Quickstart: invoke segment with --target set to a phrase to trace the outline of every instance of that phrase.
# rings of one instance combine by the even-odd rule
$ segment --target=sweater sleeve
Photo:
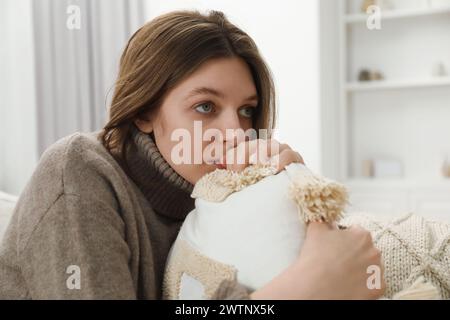
[[[250,292],[246,287],[239,283],[235,280],[223,280],[211,298],[211,300],[250,300]]]
[[[124,229],[123,222],[117,212],[107,204],[97,200],[70,194],[61,194],[45,214],[32,233],[23,251],[21,268],[31,299],[136,299],[136,293],[128,265],[130,256],[129,248],[124,239]]]

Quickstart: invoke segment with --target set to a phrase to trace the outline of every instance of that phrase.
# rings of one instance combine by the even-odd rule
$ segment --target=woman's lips
[[[210,161],[206,161],[205,160],[206,164],[210,165],[214,165],[216,168],[221,169],[226,169],[227,167],[227,165],[220,162],[222,161],[219,160],[208,160]]]
[[[215,164],[218,169],[226,169],[226,165],[221,163],[217,163]]]

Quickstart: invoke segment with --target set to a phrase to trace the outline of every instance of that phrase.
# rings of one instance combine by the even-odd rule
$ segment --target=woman
[[[46,151],[18,203],[2,244],[0,255],[0,298],[129,299],[160,299],[166,257],[184,218],[195,205],[190,195],[195,181],[218,166],[241,171],[249,162],[250,142],[233,137],[222,140],[203,141],[201,151],[211,144],[226,144],[229,151],[245,145],[245,162],[236,164],[223,156],[196,164],[175,161],[172,153],[177,144],[170,137],[177,128],[193,133],[195,121],[200,121],[204,129],[215,129],[221,132],[231,129],[273,129],[275,116],[273,84],[269,72],[254,43],[249,36],[226,20],[222,13],[213,11],[208,15],[184,11],[162,15],[139,29],[130,40],[121,58],[119,75],[112,102],[109,121],[100,133],[74,134],[59,141]],[[251,293],[237,282],[223,282],[213,297],[220,299],[278,299],[375,298],[381,295],[383,289],[369,290],[366,285],[366,266],[380,264],[380,255],[373,245],[369,233],[357,228],[341,231],[325,225],[315,224],[309,227],[305,245],[297,261],[264,288]],[[270,140],[270,157],[279,157],[278,170],[293,162],[303,162],[301,156],[286,145]]]

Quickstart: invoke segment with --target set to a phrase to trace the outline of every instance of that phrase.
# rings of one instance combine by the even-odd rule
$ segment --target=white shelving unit
[[[393,80],[384,81],[382,80],[378,81],[374,81],[366,83],[356,82],[350,82],[346,84],[346,88],[347,92],[370,91],[378,90],[403,89],[423,88],[430,87],[435,87],[446,86],[450,89],[450,77],[442,77],[440,78],[433,78],[415,79]]]
[[[401,2],[406,6],[388,11],[381,11],[382,30],[369,30],[366,26],[367,15],[360,13],[361,0],[340,0],[339,17],[339,148],[339,178],[350,187],[352,207],[350,211],[366,211],[384,214],[412,211],[450,220],[450,180],[441,176],[441,168],[445,155],[450,156],[450,1],[438,7],[425,7],[426,0],[420,8],[411,7],[419,1]],[[362,164],[364,160],[381,157],[395,159],[403,164],[403,176],[393,179],[366,178],[362,174]],[[357,81],[360,69],[378,70],[383,73],[385,80],[362,82]],[[430,74],[434,63],[442,62],[447,68],[448,76],[434,77]]]
[[[429,16],[446,14],[450,14],[450,6],[442,6],[444,7],[436,8],[414,9],[401,9],[394,11],[388,11],[382,14],[382,20],[390,20],[408,18],[413,18],[425,16]],[[367,19],[367,14],[347,14],[346,12],[344,19],[346,23],[365,23]]]

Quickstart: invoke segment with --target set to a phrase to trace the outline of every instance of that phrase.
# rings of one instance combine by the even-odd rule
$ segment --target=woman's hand
[[[243,170],[248,166],[254,164],[271,164],[276,168],[278,173],[290,164],[295,162],[304,164],[304,161],[301,155],[297,152],[293,150],[286,144],[281,144],[275,139],[257,139],[253,140],[240,142],[238,145],[227,150],[224,159],[222,160],[223,164],[221,167],[230,170],[239,172]]]
[[[308,227],[305,241],[298,259],[289,267],[265,286],[251,294],[251,299],[311,299],[315,300],[322,299],[376,299],[383,295],[385,287],[380,251],[374,247],[370,233],[359,227],[351,227],[345,230],[337,230],[326,224],[316,223],[311,223]],[[367,273],[367,268],[372,265],[380,266],[381,274],[381,287],[377,289],[369,289],[367,285],[368,276],[372,275]]]

